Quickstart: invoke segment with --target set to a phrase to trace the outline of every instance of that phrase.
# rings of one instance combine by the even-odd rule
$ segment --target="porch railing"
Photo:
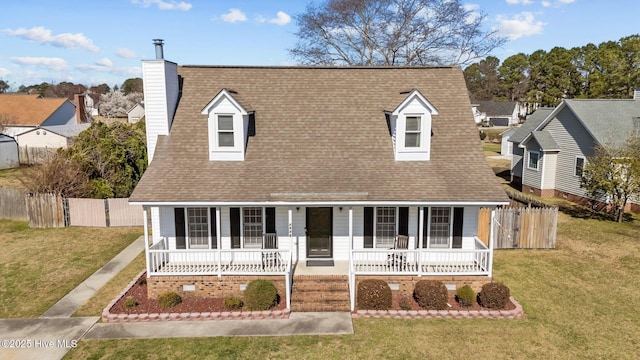
[[[381,249],[360,249],[351,251],[350,274],[367,275],[385,274],[390,275],[472,275],[491,275],[491,250],[480,239],[474,238],[474,249],[417,249],[403,250]]]
[[[266,275],[289,274],[291,270],[291,254],[290,250],[266,249],[205,249],[169,250],[166,237],[149,247],[148,255],[149,275]]]

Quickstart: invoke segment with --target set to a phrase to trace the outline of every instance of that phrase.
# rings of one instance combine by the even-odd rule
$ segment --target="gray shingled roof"
[[[572,99],[564,101],[567,106],[582,122],[587,129],[595,138],[601,144],[606,144],[614,146],[621,145],[629,134],[638,126],[638,120],[636,120],[640,115],[640,100],[624,99]]]
[[[519,143],[540,124],[553,112],[554,108],[548,107],[540,107],[535,111],[527,117],[526,121],[522,124],[510,138],[509,140],[510,142]]]
[[[183,80],[182,94],[170,135],[159,137],[153,161],[129,199],[133,202],[258,202],[353,201],[489,202],[493,203],[509,201],[483,156],[461,69],[457,67],[366,68],[278,67],[221,67],[181,66],[178,71]],[[255,136],[249,138],[244,161],[208,161],[207,116],[199,113],[223,88],[231,88],[255,110]],[[439,111],[433,118],[430,161],[395,161],[392,139],[388,131],[384,110],[394,109],[409,95],[401,92],[407,89],[418,89]]]
[[[543,151],[561,151],[559,146],[551,135],[548,131],[535,131],[531,133],[533,137]]]
[[[518,102],[500,101],[478,101],[478,110],[484,113],[488,116],[494,117],[495,116],[511,116],[513,113]]]

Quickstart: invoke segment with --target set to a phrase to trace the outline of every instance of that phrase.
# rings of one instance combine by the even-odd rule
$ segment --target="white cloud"
[[[28,65],[50,69],[56,71],[64,71],[68,69],[66,61],[60,58],[46,57],[11,57],[10,60],[17,64],[24,65]]]
[[[567,4],[571,4],[575,2],[575,0],[556,0],[552,1],[548,0],[545,0],[541,2],[543,7],[556,7]]]
[[[499,24],[499,32],[501,35],[506,37],[510,40],[514,40],[524,36],[528,36],[542,33],[543,31],[544,23],[540,21],[536,21],[533,14],[530,12],[523,12],[516,15],[511,18],[507,18],[503,16],[499,16],[497,17]]]
[[[533,3],[533,1],[531,0],[506,0],[507,4],[512,5],[519,5],[517,4],[525,5],[529,5]]]
[[[117,48],[115,52],[116,55],[123,58],[135,58],[139,56],[132,50],[125,48]]]
[[[542,1],[542,6],[544,7],[548,7],[552,6],[551,2],[549,1]]]
[[[167,1],[161,0],[130,0],[134,4],[138,4],[145,8],[147,8],[153,5],[157,5],[160,10],[174,10],[187,11],[192,8],[192,4],[182,1],[179,2],[171,0]]]
[[[234,23],[239,22],[243,22],[247,20],[247,18],[245,14],[240,10],[236,8],[231,8],[233,9],[229,9],[229,12],[225,14],[221,15],[221,19],[226,22]]]
[[[12,73],[10,70],[4,68],[0,68],[0,78],[6,77],[7,76]]]
[[[96,65],[104,67],[112,67],[113,65],[113,64],[110,59],[106,58],[103,58],[95,62]]]
[[[7,29],[3,31],[10,36],[15,36],[42,44],[50,44],[54,46],[70,49],[82,49],[94,52],[98,52],[99,48],[93,44],[92,40],[86,37],[81,33],[72,34],[70,33],[64,33],[56,35],[52,35],[52,31],[43,27],[34,27],[30,29],[19,28],[18,30]]]
[[[271,23],[281,26],[283,26],[291,22],[291,16],[282,11],[278,11],[277,14],[276,18],[269,19],[268,22]]]

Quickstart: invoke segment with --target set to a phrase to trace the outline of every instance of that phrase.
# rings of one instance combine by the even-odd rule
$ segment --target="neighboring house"
[[[14,168],[19,167],[18,148],[17,143],[14,138],[6,135],[0,134],[0,170]]]
[[[140,103],[137,103],[137,104],[127,111],[128,123],[132,124],[136,123],[144,118],[145,113],[144,104]]]
[[[525,109],[518,102],[496,101],[480,101],[472,105],[475,120],[477,124],[481,124],[484,126],[502,126],[504,127],[517,125],[520,121],[520,117],[525,115]]]
[[[368,278],[386,279],[394,289],[410,296],[417,279],[440,279],[453,289],[468,283],[477,290],[492,277],[492,240],[486,244],[477,237],[480,208],[508,204],[508,198],[484,159],[460,67],[285,67],[181,66],[160,58],[143,62],[147,139],[150,165],[128,201],[144,207],[145,218],[151,216],[151,230],[145,226],[147,269],[148,295],[153,298],[169,290],[185,296],[218,297],[237,295],[250,280],[258,277],[273,280],[288,307],[302,311],[312,309],[350,310],[355,307],[355,290],[359,281]],[[346,292],[346,305],[332,305],[334,293],[327,289],[324,307],[301,295],[293,295],[301,282],[315,280],[320,289],[335,280],[343,283],[332,290]],[[394,244],[404,249],[390,251]]]
[[[591,200],[586,191],[580,186],[582,171],[587,159],[592,156],[597,145],[621,145],[632,132],[640,130],[640,95],[632,99],[567,99],[555,108],[541,108],[532,114],[518,131],[510,138],[514,145],[514,155],[512,161],[512,182],[521,184],[523,192],[545,197],[556,197],[568,199],[575,202],[588,204]]]
[[[511,156],[513,153],[513,143],[509,141],[511,137],[517,130],[517,128],[510,128],[500,133],[501,137],[501,155],[506,156]]]
[[[70,140],[89,125],[85,110],[85,101],[83,95],[76,95],[74,102],[64,98],[44,98],[38,95],[16,94],[0,94],[0,121],[4,126],[3,134],[14,137],[18,144],[21,158],[20,162],[24,164],[38,163],[46,159],[49,153],[53,152],[58,148],[68,146]]]

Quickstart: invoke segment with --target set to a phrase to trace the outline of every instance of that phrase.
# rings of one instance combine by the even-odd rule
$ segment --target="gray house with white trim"
[[[601,145],[617,146],[623,144],[629,134],[640,129],[640,96],[633,99],[567,99],[555,108],[540,108],[533,113],[516,133],[510,139],[514,144],[514,153],[511,172],[513,183],[521,184],[523,192],[545,197],[556,197],[569,199],[575,202],[586,203],[590,201],[588,194],[580,186],[582,170],[588,158],[594,154],[596,146]]]

